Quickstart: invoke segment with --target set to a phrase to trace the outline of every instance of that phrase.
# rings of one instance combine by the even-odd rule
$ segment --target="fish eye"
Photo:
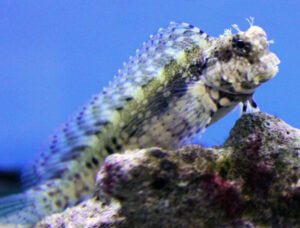
[[[232,44],[234,52],[239,56],[249,56],[250,51],[251,53],[252,48],[251,44],[248,42],[246,42],[240,39],[236,38],[235,37],[232,41]]]

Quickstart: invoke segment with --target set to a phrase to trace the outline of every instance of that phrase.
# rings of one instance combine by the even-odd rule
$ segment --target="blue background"
[[[218,36],[227,28],[236,23],[243,29],[250,27],[244,18],[255,17],[255,24],[263,27],[275,42],[271,49],[281,58],[280,73],[274,79],[260,88],[255,96],[261,110],[278,116],[296,127],[300,127],[299,120],[300,110],[299,106],[300,96],[299,90],[300,80],[299,72],[300,30],[299,1],[213,1],[177,0],[145,1],[141,0],[99,1],[45,1],[11,1],[1,0],[0,5],[0,168],[18,168],[24,166],[41,147],[50,134],[71,116],[84,103],[103,88],[127,59],[153,33],[160,27],[168,26],[169,21],[188,22],[201,28],[212,36]],[[230,129],[239,115],[239,111],[235,111],[207,130],[200,141],[204,146],[221,144],[226,138]]]

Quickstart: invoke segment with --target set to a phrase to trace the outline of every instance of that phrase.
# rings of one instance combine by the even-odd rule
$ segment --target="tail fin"
[[[34,213],[34,202],[27,197],[27,193],[25,192],[26,193],[22,193],[5,197],[0,199],[0,227],[5,227],[5,225],[16,225],[18,224],[23,225],[27,225],[29,226],[35,223],[39,219],[38,215]]]

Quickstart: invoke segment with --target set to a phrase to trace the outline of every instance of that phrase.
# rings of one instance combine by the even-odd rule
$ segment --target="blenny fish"
[[[185,23],[179,23],[171,22],[166,28],[160,29],[137,51],[135,56],[130,58],[108,87],[89,101],[74,117],[52,136],[47,146],[34,160],[24,173],[23,177],[26,188],[23,193],[13,195],[0,199],[0,224],[34,224],[45,216],[62,211],[79,203],[93,196],[95,177],[98,170],[106,156],[128,150],[155,146],[167,149],[173,149],[189,143],[197,133],[202,131],[233,109],[237,104],[243,103],[245,108],[255,104],[252,98],[256,88],[273,77],[278,71],[279,60],[275,54],[269,51],[270,42],[264,30],[251,22],[248,31],[242,31],[236,27],[236,32],[228,30],[218,37],[211,37],[195,26]]]

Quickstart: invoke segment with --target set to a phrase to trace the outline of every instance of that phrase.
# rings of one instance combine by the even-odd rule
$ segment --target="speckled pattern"
[[[264,113],[256,113],[243,116],[236,124],[226,142],[223,146],[216,148],[202,148],[198,146],[190,146],[174,151],[169,151],[158,148],[152,148],[132,151],[122,154],[111,155],[106,160],[97,177],[97,194],[96,198],[86,201],[101,204],[106,201],[106,206],[101,213],[95,214],[84,221],[81,219],[83,214],[90,214],[94,207],[74,207],[63,213],[48,217],[39,223],[37,227],[46,227],[50,224],[55,227],[60,227],[64,225],[91,227],[210,227],[299,227],[300,221],[300,158],[299,154],[300,130],[292,127],[275,117]],[[106,213],[110,207],[110,214]]]
[[[260,84],[269,80],[277,73],[279,61],[275,54],[269,52],[269,43],[263,29],[251,24],[249,29],[245,32],[238,30],[236,35],[229,30],[217,38],[210,37],[198,28],[186,23],[176,23],[172,22],[167,28],[159,30],[157,34],[151,37],[123,67],[110,85],[83,107],[75,117],[50,138],[49,144],[33,162],[31,166],[24,174],[24,181],[28,189],[25,193],[0,200],[0,222],[15,222],[32,224],[46,215],[62,211],[68,207],[73,206],[92,196],[96,174],[107,155],[128,150],[157,146],[166,149],[174,149],[191,142],[193,136],[222,117],[236,106],[240,102],[245,102],[252,98],[254,91]]]

